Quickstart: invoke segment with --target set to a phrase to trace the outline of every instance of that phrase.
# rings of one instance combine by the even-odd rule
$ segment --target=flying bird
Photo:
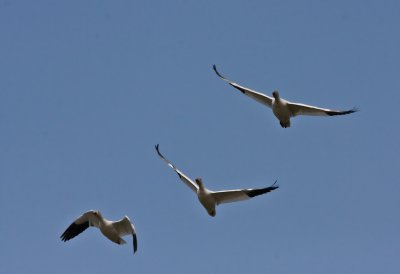
[[[178,169],[161,154],[159,150],[159,146],[158,143],[155,147],[157,152],[161,159],[165,161],[178,175],[181,180],[190,188],[197,194],[198,199],[210,216],[215,217],[216,215],[216,206],[220,204],[240,201],[249,199],[254,197],[260,195],[273,191],[279,187],[276,182],[270,186],[265,188],[251,189],[224,190],[222,191],[213,191],[206,188],[203,183],[201,178],[196,178],[195,182]]]
[[[274,114],[280,122],[281,127],[285,128],[290,127],[290,118],[300,115],[315,116],[327,116],[344,115],[353,113],[359,110],[355,108],[348,110],[340,111],[317,107],[309,105],[298,103],[293,103],[281,98],[278,91],[273,91],[272,96],[274,97],[270,97],[266,95],[242,86],[226,78],[219,73],[215,65],[213,65],[213,68],[216,73],[221,79],[240,91],[244,94],[265,105],[271,108]]]
[[[122,219],[118,221],[111,221],[104,218],[99,211],[91,210],[86,212],[77,218],[64,232],[60,237],[62,241],[66,242],[71,239],[78,235],[87,229],[88,227],[93,226],[99,228],[102,234],[110,240],[115,243],[121,245],[127,243],[120,237],[127,235],[132,235],[133,241],[133,246],[134,254],[137,250],[137,239],[135,227],[127,216]]]

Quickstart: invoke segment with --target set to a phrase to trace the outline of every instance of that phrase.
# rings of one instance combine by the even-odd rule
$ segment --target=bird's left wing
[[[292,103],[288,102],[288,106],[291,112],[292,116],[302,115],[313,116],[326,116],[343,115],[350,114],[355,112],[359,110],[355,108],[348,110],[341,111],[328,109],[324,108],[321,108],[309,105],[297,103]]]
[[[91,210],[83,214],[76,219],[64,232],[60,237],[63,242],[67,241],[75,237],[84,231],[90,226],[93,226],[98,227],[99,225],[99,219],[97,215],[96,216],[95,211]]]
[[[273,98],[261,93],[242,86],[226,78],[219,73],[215,65],[213,65],[213,68],[215,72],[221,79],[240,91],[244,94],[253,99],[269,107],[271,107]]]
[[[213,196],[217,204],[227,203],[241,201],[249,199],[254,197],[260,195],[270,192],[278,188],[280,186],[276,185],[276,180],[275,183],[269,187],[256,189],[243,189],[233,190],[217,191],[212,193]]]
[[[132,235],[133,240],[133,244],[134,254],[137,250],[137,240],[136,231],[134,226],[131,222],[129,218],[126,215],[124,218],[120,220],[113,223],[113,225],[117,232],[120,237],[127,235]]]
[[[178,175],[180,179],[196,193],[197,193],[198,187],[191,179],[178,169],[167,159],[160,153],[159,148],[159,147],[158,143],[155,147],[158,154],[160,158],[166,162]]]

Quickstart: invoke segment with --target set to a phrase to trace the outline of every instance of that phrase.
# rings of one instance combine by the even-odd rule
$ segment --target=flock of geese
[[[280,122],[281,127],[285,128],[290,127],[291,123],[290,119],[298,115],[317,116],[330,116],[351,114],[359,110],[355,108],[343,111],[327,109],[299,103],[293,103],[281,98],[278,91],[273,91],[271,97],[261,93],[242,86],[222,76],[214,64],[213,68],[218,77],[247,96],[255,100],[272,109],[273,113]],[[155,148],[158,155],[169,167],[175,171],[182,182],[184,183],[196,194],[199,201],[210,216],[216,217],[216,207],[221,204],[247,200],[257,196],[271,192],[279,187],[275,182],[270,186],[263,188],[214,191],[206,188],[203,183],[201,178],[197,178],[193,180],[182,172],[165,157],[161,154],[158,143]],[[127,216],[120,220],[116,221],[106,220],[98,210],[91,210],[84,213],[75,220],[64,232],[59,238],[65,242],[77,236],[90,227],[95,227],[99,229],[102,234],[114,243],[121,245],[126,243],[122,237],[128,235],[132,235],[133,251],[135,253],[138,247],[135,227]]]

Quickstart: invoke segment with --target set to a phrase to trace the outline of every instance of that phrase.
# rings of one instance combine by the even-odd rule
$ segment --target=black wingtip
[[[278,186],[269,186],[269,187],[257,189],[250,189],[246,191],[247,196],[251,198],[267,193],[272,191],[278,188]]]
[[[159,150],[159,144],[155,145],[155,148],[158,154],[160,155],[161,154]]]
[[[221,75],[218,71],[215,64],[213,65],[213,69],[218,76],[223,79],[227,79]]]
[[[343,114],[349,114],[354,113],[359,111],[359,109],[355,107],[353,107],[353,108],[347,111],[343,111]]]
[[[63,232],[63,233],[60,237],[61,241],[65,242],[69,240],[68,238],[67,240],[67,234],[68,228],[67,230]]]
[[[277,183],[277,179],[269,188],[271,188],[271,190],[274,190],[279,188],[279,185],[275,184]]]
[[[137,237],[135,233],[132,234],[133,240],[134,255],[137,251]]]
[[[166,159],[165,158],[161,153],[159,150],[159,145],[158,143],[155,147],[156,151],[160,158],[161,157],[162,159]]]
[[[354,108],[351,109],[346,111],[328,111],[326,112],[328,116],[344,115],[354,113],[359,111],[359,109],[354,107]]]
[[[64,232],[61,236],[60,235],[61,240],[65,242],[70,240],[78,235],[84,231],[89,227],[89,221],[81,224],[72,223]]]

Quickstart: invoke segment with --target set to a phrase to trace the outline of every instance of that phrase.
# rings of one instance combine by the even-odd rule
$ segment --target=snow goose
[[[246,95],[263,104],[271,108],[274,114],[278,119],[280,121],[280,125],[284,128],[290,127],[290,118],[298,115],[317,116],[327,116],[344,115],[353,113],[359,110],[355,108],[348,110],[340,111],[317,107],[309,105],[298,103],[293,103],[288,101],[281,98],[278,91],[273,91],[272,96],[274,97],[270,97],[266,95],[242,86],[226,78],[219,73],[215,65],[212,66],[217,75],[223,80]]]
[[[88,227],[93,226],[99,228],[103,235],[113,242],[120,245],[127,243],[120,237],[127,235],[132,235],[133,239],[133,244],[134,254],[137,250],[137,240],[135,228],[128,217],[126,216],[122,219],[118,221],[110,221],[104,218],[99,211],[91,210],[86,212],[77,218],[64,232],[60,237],[62,241],[66,242],[71,239],[78,235],[87,229]]]
[[[178,169],[168,160],[160,153],[158,143],[155,147],[157,152],[161,159],[165,161],[178,175],[181,180],[190,188],[197,194],[198,199],[208,213],[212,217],[216,216],[216,206],[220,204],[240,201],[249,199],[254,197],[260,195],[270,192],[278,188],[276,182],[270,186],[265,188],[253,189],[241,189],[233,190],[213,191],[206,188],[203,183],[201,178],[196,178],[195,182]]]

